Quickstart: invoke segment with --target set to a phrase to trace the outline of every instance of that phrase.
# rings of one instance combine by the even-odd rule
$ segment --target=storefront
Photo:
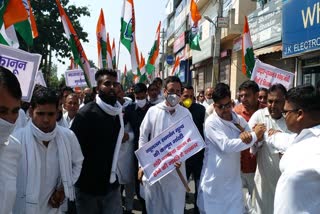
[[[284,58],[296,58],[297,81],[296,82],[297,85],[304,84],[316,84],[320,79],[320,23],[318,7],[320,1],[316,0],[301,1],[299,0],[283,1],[283,16],[282,14],[283,30],[282,36],[283,44],[283,50],[282,54]]]

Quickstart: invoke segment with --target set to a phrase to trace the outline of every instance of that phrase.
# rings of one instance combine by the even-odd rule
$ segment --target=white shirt
[[[207,145],[204,156],[203,166],[201,174],[197,203],[200,213],[221,213],[226,214],[243,213],[244,209],[242,194],[242,186],[240,174],[240,152],[250,147],[257,139],[255,133],[251,133],[253,138],[251,144],[246,144],[239,139],[240,131],[233,123],[239,123],[246,131],[250,130],[245,120],[240,116],[234,113],[232,114],[233,118],[233,121],[228,121],[221,119],[215,112],[207,118],[205,125],[205,141]]]
[[[281,174],[279,167],[280,156],[278,151],[270,144],[263,142],[259,148],[256,148],[257,152],[257,167],[254,180],[255,181],[253,193],[253,208],[257,213],[272,214],[273,212],[273,207],[275,190],[277,182]],[[250,119],[248,123],[250,128],[252,128],[257,124],[262,123],[266,125],[266,137],[269,130],[272,129],[278,130],[284,132],[289,132],[286,125],[285,120],[283,117],[277,120],[272,118],[269,112],[267,107],[255,112]]]
[[[70,128],[71,127],[75,117],[71,119],[68,115],[68,112],[66,112],[63,114],[63,118],[66,120],[69,125],[70,126],[66,128]]]
[[[175,169],[174,170],[157,182],[151,186],[146,180],[145,175],[143,178],[143,186],[144,196],[146,203],[147,212],[153,214],[181,214],[184,212],[185,200],[185,188],[178,175]],[[167,111],[158,107],[164,103],[160,103],[155,106],[151,107],[148,111],[140,127],[139,147],[141,147],[149,141],[149,134],[151,135],[151,139],[159,135],[163,130],[177,122],[187,115],[192,117],[188,109],[183,107],[178,104],[177,108],[173,114],[171,114]],[[183,162],[180,169],[185,178],[185,165]]]
[[[10,214],[14,205],[16,194],[16,183],[18,168],[18,164],[21,157],[22,151],[22,147],[19,141],[15,140],[15,138],[10,137],[9,142],[1,143],[0,146],[0,214]]]
[[[302,130],[302,131],[294,140],[283,156],[280,162],[280,169],[282,173],[279,179],[276,189],[274,205],[274,214],[301,213],[319,214],[320,210],[320,169],[319,165],[320,161],[320,125],[311,128]]]

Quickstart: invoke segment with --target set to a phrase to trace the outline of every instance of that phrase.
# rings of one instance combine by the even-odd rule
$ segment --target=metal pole
[[[220,52],[221,34],[221,29],[222,28],[218,27],[218,22],[216,22],[216,33],[214,38],[215,44],[213,56],[213,73],[212,84],[213,86],[218,83],[214,80],[218,79],[216,77],[217,75],[219,79],[219,66]],[[218,18],[221,17],[222,17],[223,6],[223,2],[222,0],[218,0]],[[217,1],[215,0],[213,0],[213,3]],[[219,80],[218,81],[219,83]]]

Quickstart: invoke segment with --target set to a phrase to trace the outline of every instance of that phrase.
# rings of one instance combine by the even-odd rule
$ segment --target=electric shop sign
[[[283,0],[283,13],[282,17],[283,35],[283,57],[295,56],[303,53],[312,51],[320,49],[320,0]]]

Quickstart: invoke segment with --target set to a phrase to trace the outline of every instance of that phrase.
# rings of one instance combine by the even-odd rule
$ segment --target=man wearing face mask
[[[203,126],[204,124],[205,116],[205,112],[206,110],[203,105],[193,102],[194,98],[194,90],[192,86],[188,86],[183,88],[181,98],[181,102],[184,107],[188,108],[192,116],[193,120],[199,131],[202,137],[204,138]],[[204,150],[202,150],[196,154],[188,159],[187,158],[186,165],[186,170],[187,178],[189,178],[191,174],[192,174],[195,181],[195,202],[197,201],[198,186],[200,178],[202,167],[204,154]],[[198,206],[197,208],[196,202],[195,204],[194,213],[199,213]]]
[[[21,143],[11,136],[10,135],[13,130],[14,130],[19,113],[20,105],[22,94],[19,83],[15,75],[10,71],[0,66],[0,213],[6,214],[11,213],[14,204],[16,192],[16,186],[17,168],[18,162],[21,156]]]
[[[208,87],[205,91],[205,101],[201,104],[206,108],[212,104],[213,102],[212,95],[213,97],[214,89],[212,87]]]
[[[127,107],[125,111],[124,118],[125,123],[129,123],[133,131],[134,135],[134,142],[133,140],[134,147],[134,151],[138,149],[138,143],[140,131],[140,126],[149,108],[152,106],[151,103],[147,101],[147,88],[145,84],[143,83],[137,83],[134,87],[134,89],[135,103],[133,103]],[[136,180],[135,181],[135,190],[144,211],[145,211],[145,203],[143,198],[141,198],[140,194],[140,190],[139,181],[137,180],[137,176],[135,176]],[[135,155],[134,156],[134,167],[135,175],[137,175],[138,171],[138,161]]]
[[[95,75],[97,83],[97,88],[98,94],[95,101],[87,104],[82,108],[78,112],[71,127],[79,141],[84,157],[83,167],[79,179],[76,184],[76,205],[78,214],[97,213],[107,213],[111,212],[115,214],[122,213],[121,198],[119,184],[116,177],[117,164],[119,152],[124,134],[124,126],[122,114],[122,106],[117,100],[120,84],[117,80],[117,72],[111,69],[99,69]]]
[[[165,81],[165,86],[164,93],[165,101],[162,102],[150,108],[141,124],[140,128],[139,147],[141,147],[149,141],[149,137],[154,138],[160,134],[164,130],[177,122],[187,115],[191,116],[190,112],[185,108],[179,105],[182,85],[180,79],[175,76],[169,76]],[[185,188],[181,180],[178,175],[176,170],[174,170],[158,181],[151,186],[144,176],[142,178],[143,172],[142,168],[139,169],[138,177],[143,180],[144,196],[146,203],[146,208],[148,213],[157,214],[167,213],[170,214],[179,214],[184,212],[185,198]],[[185,178],[185,164],[181,163],[180,169]]]

